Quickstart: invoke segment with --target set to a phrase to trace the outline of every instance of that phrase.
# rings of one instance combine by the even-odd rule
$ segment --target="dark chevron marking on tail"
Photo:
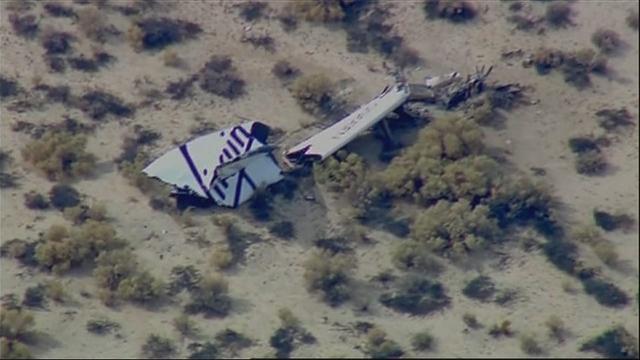
[[[203,183],[199,173],[188,151],[186,144],[184,144],[179,147],[180,151],[188,165],[192,174],[208,199],[215,201],[208,190]]]
[[[256,186],[254,182],[249,176],[246,172],[245,168],[242,168],[238,173],[238,178],[236,184],[234,203],[233,206],[234,208],[238,206],[240,199],[242,190],[243,180],[245,179],[252,188],[254,191],[256,188]]]

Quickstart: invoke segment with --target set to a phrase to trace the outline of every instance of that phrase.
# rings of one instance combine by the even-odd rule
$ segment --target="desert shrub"
[[[244,94],[245,82],[239,77],[230,57],[229,56],[213,55],[200,71],[199,76],[199,84],[202,90],[232,100]]]
[[[459,0],[425,0],[424,6],[424,10],[428,19],[440,18],[448,20],[455,23],[460,23],[469,21],[476,17],[478,12],[475,5],[471,1]]]
[[[62,211],[63,209],[74,207],[80,204],[80,195],[75,188],[69,185],[61,184],[55,184],[49,192],[49,200],[52,206]]]
[[[38,33],[39,29],[39,25],[36,16],[31,14],[27,14],[23,16],[16,13],[9,14],[9,21],[11,25],[14,32],[18,35],[27,38],[32,38]]]
[[[580,348],[580,351],[594,351],[608,358],[627,359],[631,359],[638,358],[639,354],[638,347],[638,340],[622,326],[618,325],[605,331],[601,334],[584,343]]]
[[[561,50],[548,48],[540,48],[532,55],[532,60],[538,73],[542,75],[549,73],[552,69],[560,67],[563,63],[565,58],[565,54]]]
[[[57,2],[49,2],[44,4],[43,8],[50,16],[58,17],[77,18],[77,14],[72,7],[69,7]]]
[[[77,23],[80,31],[83,34],[89,39],[96,42],[102,43],[106,42],[109,38],[119,37],[122,33],[114,25],[108,24],[106,15],[105,17],[105,11],[92,6],[90,7],[84,8],[78,11],[78,19]]]
[[[583,281],[584,290],[588,294],[593,296],[599,304],[609,307],[621,307],[625,306],[629,303],[629,299],[626,293],[613,284],[597,278],[589,278]]]
[[[321,238],[314,241],[314,245],[318,248],[331,254],[346,253],[351,252],[353,249],[349,245],[346,238],[342,237],[331,237],[327,238]]]
[[[264,189],[258,189],[253,195],[249,201],[249,208],[252,215],[255,220],[264,222],[271,219],[272,203],[273,198],[270,192],[269,192]]]
[[[103,120],[105,116],[110,114],[116,117],[129,117],[134,113],[135,109],[130,105],[125,103],[119,98],[111,94],[98,90],[93,90],[83,95],[80,100],[79,104],[79,108],[90,117],[94,120]]]
[[[624,107],[618,109],[608,108],[604,108],[600,110],[595,113],[598,118],[598,122],[599,126],[608,131],[613,131],[633,125],[632,117],[628,110]]]
[[[18,186],[18,182],[16,181],[20,178],[19,177],[15,175],[10,173],[0,172],[0,187],[1,189],[17,187]]]
[[[298,25],[298,21],[294,14],[288,14],[284,13],[286,14],[281,14],[277,17],[282,27],[285,32],[290,32],[296,29]]]
[[[188,345],[188,350],[191,352],[188,359],[216,359],[219,355],[219,351],[217,347],[214,343],[208,341],[203,344],[201,343],[192,343]]]
[[[396,246],[392,253],[392,260],[395,266],[402,270],[418,270],[418,271],[433,275],[438,274],[442,271],[444,267],[441,262],[434,257],[432,253],[428,251],[427,247],[423,246],[419,243],[415,241],[405,241]]]
[[[218,270],[222,270],[227,269],[234,264],[234,260],[233,255],[230,248],[227,243],[222,245],[216,246],[213,247],[210,259],[212,265],[218,269]]]
[[[295,78],[300,74],[300,70],[292,65],[286,60],[279,60],[273,67],[271,71],[274,76],[283,81],[287,81],[291,80]]]
[[[69,299],[69,296],[65,290],[64,286],[60,281],[56,280],[48,280],[43,283],[44,288],[46,297],[55,301],[59,303],[63,303]]]
[[[182,336],[187,337],[193,337],[198,335],[200,331],[196,324],[193,320],[189,318],[189,316],[185,314],[182,314],[177,317],[173,319],[173,326]]]
[[[561,68],[564,76],[564,81],[580,90],[585,88],[591,86],[591,82],[589,74],[592,72],[601,73],[607,73],[607,62],[605,57],[596,55],[595,51],[587,48],[565,54],[563,64]]]
[[[528,355],[539,355],[543,353],[543,349],[534,335],[529,334],[525,334],[520,337],[520,347],[523,352]]]
[[[387,338],[387,334],[381,329],[377,327],[374,327],[367,332],[367,340],[365,344],[365,352],[372,358],[376,359],[397,358],[403,355],[405,353],[396,342]]]
[[[142,351],[144,355],[151,359],[164,358],[168,358],[176,353],[176,347],[174,343],[171,339],[154,334],[150,334],[147,338],[145,342],[142,347]]]
[[[336,105],[336,100],[332,82],[329,78],[322,74],[313,74],[311,75],[304,75],[296,79],[292,86],[291,91],[292,95],[305,112],[315,115],[325,115],[331,111]]]
[[[463,289],[463,294],[467,297],[483,301],[487,301],[495,294],[496,290],[495,285],[491,278],[485,275],[479,275],[468,283]]]
[[[516,224],[525,224],[530,223],[534,225],[539,229],[550,226],[554,221],[552,212],[553,204],[553,199],[548,188],[543,183],[530,181],[528,178],[522,177],[518,177],[520,178],[504,180],[493,186],[491,197],[486,201],[490,210],[491,216],[497,220],[499,226],[503,228],[509,225]]]
[[[84,205],[79,205],[72,207],[68,207],[64,209],[63,214],[64,217],[72,222],[76,225],[80,225],[88,220],[103,221],[106,219],[106,208],[104,204],[105,203],[97,202],[90,206]]]
[[[215,339],[219,347],[229,353],[233,357],[237,357],[238,352],[243,349],[252,345],[253,341],[244,335],[235,331],[231,329],[227,328],[216,333]]]
[[[557,316],[554,315],[549,317],[545,323],[546,327],[547,327],[549,332],[549,336],[559,342],[563,342],[567,335],[567,330],[563,321]]]
[[[599,146],[596,140],[591,137],[571,137],[568,143],[570,148],[573,152],[577,154],[584,153],[592,151],[599,151]]]
[[[29,312],[20,308],[12,309],[6,309],[3,305],[0,309],[0,337],[12,340],[19,340],[23,339],[29,335],[35,323],[33,315]]]
[[[411,237],[417,241],[435,252],[456,255],[461,255],[474,250],[483,248],[496,241],[500,232],[495,220],[489,217],[489,209],[485,206],[479,205],[472,209],[468,200],[461,200],[455,203],[442,200],[418,215],[411,229]]]
[[[320,23],[333,23],[342,21],[345,17],[345,13],[341,5],[341,0],[327,0],[325,1],[300,1],[294,2],[289,5],[287,10],[296,18],[300,18],[306,21]]]
[[[16,340],[9,339],[1,336],[0,341],[0,353],[3,359],[32,359],[33,357],[28,347],[21,342]]]
[[[543,19],[542,18],[533,16],[529,14],[525,15],[521,14],[512,14],[507,17],[507,21],[514,24],[516,29],[524,31],[530,31],[536,28]],[[518,4],[516,1],[511,4]]]
[[[20,89],[18,83],[14,80],[4,76],[0,74],[0,99],[3,99],[17,95]]]
[[[426,351],[433,350],[436,344],[435,339],[428,330],[426,330],[421,332],[414,334],[411,339],[411,343],[414,350],[419,351]]]
[[[162,57],[163,63],[166,66],[173,67],[177,68],[181,66],[184,62],[182,58],[180,58],[176,51],[172,50],[167,50],[163,53]]]
[[[275,42],[274,38],[269,35],[265,34],[261,35],[246,35],[244,33],[240,41],[248,43],[254,46],[254,48],[263,48],[270,53],[274,53],[276,49]]]
[[[94,319],[88,320],[85,327],[88,332],[99,335],[104,335],[111,332],[113,330],[120,330],[120,324],[104,317],[99,317]]]
[[[153,145],[158,140],[162,137],[159,132],[153,130],[145,129],[139,126],[134,126],[134,136],[126,136],[123,140],[121,148],[121,154],[115,159],[116,163],[121,164],[124,162],[135,162],[137,156],[145,146]]]
[[[35,256],[40,266],[46,269],[59,273],[67,271],[71,268],[79,266],[86,262],[93,262],[101,252],[119,248],[123,246],[124,242],[116,237],[116,232],[110,224],[89,220],[80,226],[76,227],[70,232],[64,227],[54,225],[50,227],[45,236],[43,241],[36,246],[35,252]]]
[[[515,289],[502,289],[497,292],[494,301],[497,304],[503,306],[507,306],[514,302],[518,297],[518,291]]]
[[[379,297],[379,301],[385,306],[400,312],[408,313],[414,315],[423,315],[438,311],[448,306],[450,302],[450,298],[446,295],[446,291],[444,287],[441,283],[425,278],[411,276],[402,283],[396,291],[384,293]]]
[[[242,18],[246,21],[252,21],[257,20],[263,17],[266,9],[267,11],[268,5],[266,2],[256,1],[249,1],[238,4],[237,6],[239,9],[239,13]]]
[[[353,259],[346,255],[342,254],[333,254],[327,250],[323,251],[314,251],[304,264],[304,278],[309,290],[321,292],[324,300],[333,306],[338,305],[349,298],[349,272],[354,268]]]
[[[626,20],[627,25],[633,29],[638,30],[640,21],[639,20],[639,15],[638,11],[631,11],[628,15],[625,20]]]
[[[31,163],[50,180],[54,181],[89,175],[94,170],[96,160],[94,155],[86,152],[86,137],[79,135],[74,135],[58,132],[46,133],[42,138],[33,141],[29,143],[23,148],[22,153],[24,159]]]
[[[595,175],[599,175],[604,173],[608,166],[606,159],[604,155],[601,151],[590,151],[586,152],[580,153],[576,156],[575,163],[575,169],[579,174],[591,176]]]
[[[513,335],[513,331],[511,329],[511,323],[509,320],[505,320],[500,323],[495,324],[489,329],[489,333],[492,337],[496,337],[505,336],[509,337]]]
[[[47,54],[51,55],[58,54],[64,54],[68,52],[73,50],[70,43],[72,41],[76,39],[70,34],[65,32],[51,31],[46,31],[42,37],[42,45],[45,49]]]
[[[295,237],[295,230],[293,222],[289,221],[280,221],[270,226],[269,231],[271,234],[279,237],[285,239],[290,239]]]
[[[130,37],[132,44],[136,49],[155,50],[161,50],[172,44],[195,38],[203,31],[200,26],[191,22],[163,17],[159,18],[147,18],[135,22],[134,29],[129,31],[140,35]]]
[[[573,12],[569,4],[564,2],[553,2],[547,6],[545,17],[546,21],[552,26],[557,28],[561,27],[565,27],[572,24],[571,15],[572,17]]]
[[[80,56],[66,58],[68,63],[72,69],[87,72],[97,72],[101,68],[105,66],[115,60],[115,57],[104,51],[95,51],[92,58],[89,58],[83,54],[78,55]],[[118,109],[115,105],[114,101],[112,105],[116,115],[123,116],[128,116],[127,111],[122,108]],[[121,112],[121,115],[117,113],[117,112]]]
[[[258,234],[244,231],[240,229],[240,227],[234,223],[226,221],[233,221],[230,219],[225,219],[224,222],[217,224],[222,227],[227,241],[228,249],[231,253],[232,258],[230,266],[231,265],[244,261],[244,256],[246,248],[251,244],[263,241],[263,240]],[[223,257],[227,257],[229,255],[220,255]]]
[[[191,302],[186,305],[185,310],[188,314],[203,313],[209,316],[226,316],[231,308],[231,299],[228,295],[228,283],[220,274],[210,274],[202,279],[198,285],[198,287],[191,292]]]
[[[121,281],[118,287],[118,294],[121,298],[143,304],[160,300],[166,294],[165,291],[166,286],[164,282],[156,278],[146,271],[142,271],[125,278]]]
[[[185,289],[189,291],[196,289],[202,278],[199,271],[192,265],[188,265],[186,266],[176,266],[172,268],[171,273],[169,285],[169,294],[176,294]]]
[[[575,244],[561,239],[549,239],[542,248],[549,261],[562,270],[570,274],[575,274],[577,263],[576,256],[577,250]]]
[[[626,214],[620,213],[622,214],[610,213],[602,210],[594,209],[593,212],[593,216],[595,224],[606,231],[613,231],[620,228],[629,228],[634,222],[633,218]]]
[[[291,352],[298,347],[300,343],[307,344],[312,343],[316,341],[315,337],[301,326],[300,322],[290,310],[282,307],[278,312],[278,316],[280,320],[281,325],[270,338],[270,344],[276,351],[276,356],[279,358],[288,358]]]
[[[334,156],[326,159],[322,162],[314,164],[313,171],[314,180],[321,184],[325,184],[330,191],[343,193],[349,201],[358,207],[360,203],[365,202],[370,190],[370,186],[368,186],[368,170],[367,165],[361,157],[354,153],[348,153],[340,151]]]
[[[21,264],[28,266],[37,266],[38,263],[35,257],[35,249],[38,242],[29,242],[19,239],[13,239],[5,242],[0,247],[0,256],[4,257],[8,257],[19,260]]]
[[[477,329],[481,327],[482,326],[479,322],[474,314],[469,313],[465,313],[464,315],[463,313],[463,321],[469,328],[473,329]]]
[[[49,202],[45,196],[32,190],[24,194],[24,206],[28,207],[26,209],[43,210],[49,208]]]
[[[618,52],[622,49],[624,44],[622,40],[619,35],[615,31],[608,29],[598,28],[592,35],[591,40],[594,45],[602,52],[606,54],[613,54]]]
[[[41,283],[37,285],[33,286],[26,289],[24,295],[23,299],[22,304],[29,307],[44,307],[46,304],[46,300],[45,287]]]
[[[170,95],[172,100],[179,100],[183,99],[189,95],[190,95],[193,84],[197,80],[197,76],[192,76],[187,78],[178,80],[174,82],[169,82],[165,88],[165,92]]]

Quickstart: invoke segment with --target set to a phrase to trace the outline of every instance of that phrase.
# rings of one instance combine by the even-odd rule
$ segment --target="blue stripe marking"
[[[241,191],[242,191],[243,179],[246,179],[250,186],[255,190],[256,186],[252,179],[246,174],[245,168],[242,168],[238,173],[238,178],[236,184],[234,203],[233,207],[237,207],[239,203],[240,199]]]
[[[179,147],[180,151],[185,159],[194,177],[198,184],[209,200],[216,202],[215,201],[203,183],[199,173],[189,153],[188,152],[186,144],[184,144]]]

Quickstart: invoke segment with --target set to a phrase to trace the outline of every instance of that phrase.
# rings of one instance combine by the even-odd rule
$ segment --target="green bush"
[[[345,16],[345,12],[341,6],[341,0],[326,0],[324,1],[298,1],[289,4],[286,10],[296,18],[300,18],[306,21],[321,23],[328,23],[339,22],[343,20]]]
[[[479,275],[468,283],[463,289],[463,294],[470,298],[477,299],[483,301],[487,301],[495,294],[496,290],[494,282],[492,281],[490,277],[483,275]]]
[[[417,333],[412,336],[411,343],[414,349],[418,351],[425,351],[434,350],[436,344],[434,338],[428,330],[426,330],[421,332]]]
[[[580,351],[594,351],[608,358],[627,359],[637,359],[639,355],[638,346],[638,340],[622,326],[618,325],[607,330],[600,335],[586,342],[580,347]]]
[[[149,358],[155,359],[162,358],[168,358],[176,353],[176,347],[174,343],[171,339],[154,334],[150,334],[147,338],[145,342],[142,347],[143,354]]]
[[[509,320],[505,320],[500,323],[495,324],[489,329],[489,333],[492,337],[496,337],[505,336],[509,337],[513,335],[513,331],[511,329],[511,323]]]
[[[0,341],[0,354],[3,359],[32,359],[33,357],[28,347],[21,342],[16,340],[12,340],[1,336]]]
[[[434,257],[432,253],[427,248],[416,241],[405,241],[395,247],[392,253],[392,260],[395,266],[402,270],[417,270],[429,274],[436,275],[443,271],[444,267],[440,261]]]
[[[120,329],[120,324],[103,317],[100,317],[87,321],[86,326],[86,331],[99,335],[103,335],[108,333],[112,331],[112,330],[116,330]]]
[[[29,307],[43,307],[46,302],[46,290],[44,285],[39,284],[34,286],[33,286],[26,289],[24,295],[23,299],[22,304]]]
[[[493,187],[491,197],[486,200],[491,213],[491,216],[497,220],[499,226],[503,228],[513,224],[533,224],[540,230],[547,228],[552,227],[555,222],[553,215],[553,200],[550,190],[545,184],[538,182],[533,182],[526,178],[521,177],[516,179],[503,180]]]
[[[555,339],[560,343],[564,341],[568,333],[564,323],[560,318],[554,315],[549,317],[545,323],[546,327],[547,327],[549,332],[549,336]]]
[[[78,177],[84,177],[89,175],[94,171],[96,159],[94,155],[86,152],[86,138],[81,135],[74,135],[58,132],[44,134],[46,135],[29,143],[23,148],[22,153],[24,159],[34,165],[37,170],[41,172],[50,180],[55,181],[72,179]]]
[[[208,316],[226,316],[231,308],[231,299],[228,295],[228,283],[221,275],[213,273],[203,278],[195,289],[191,293],[191,301],[186,305],[185,310],[188,314],[203,313]]]
[[[90,206],[84,205],[77,205],[72,207],[68,207],[64,208],[63,215],[66,219],[74,223],[74,225],[80,225],[88,220],[92,220],[100,222],[106,220],[106,208],[105,204],[100,202],[96,202]]]
[[[491,243],[497,241],[500,231],[495,220],[489,217],[489,209],[485,206],[479,205],[472,209],[468,201],[462,200],[455,203],[442,200],[418,215],[411,229],[411,237],[419,243],[438,253],[447,253],[455,255],[460,255],[486,247]]]
[[[0,307],[0,337],[9,339],[10,340],[17,340],[24,339],[31,332],[35,322],[32,314],[19,308],[13,309],[7,309],[4,305]]]
[[[354,266],[353,258],[343,254],[333,254],[327,250],[323,251],[314,251],[304,264],[304,278],[308,288],[311,291],[321,291],[324,300],[333,306],[340,304],[349,298],[349,275]]]
[[[120,283],[118,287],[118,294],[121,298],[143,304],[157,301],[163,298],[166,294],[165,290],[166,284],[162,281],[156,278],[146,271],[142,271],[124,279]]]
[[[194,337],[198,335],[200,331],[196,324],[193,320],[189,318],[189,316],[185,314],[181,314],[173,320],[173,326],[182,336],[187,337]]]
[[[232,100],[244,94],[245,81],[240,78],[232,64],[232,60],[228,56],[214,55],[210,59],[201,70],[199,74],[199,84],[202,90]]]
[[[371,188],[368,184],[368,169],[364,160],[356,154],[343,151],[339,151],[336,156],[325,159],[323,162],[315,163],[313,167],[313,174],[314,178],[318,183],[326,185],[330,191],[342,193],[354,206],[358,207],[360,203],[367,202],[367,199],[370,195]]]

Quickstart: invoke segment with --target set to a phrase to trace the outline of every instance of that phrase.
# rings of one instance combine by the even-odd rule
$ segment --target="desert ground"
[[[559,205],[558,215],[566,227],[593,222],[593,207],[624,212],[636,221],[630,229],[603,233],[619,256],[618,267],[606,266],[586,245],[579,243],[580,257],[629,296],[626,307],[605,307],[583,291],[580,281],[552,265],[541,251],[525,251],[520,240],[501,242],[489,256],[477,256],[461,265],[441,258],[446,269],[437,276],[452,300],[446,309],[424,315],[408,315],[383,306],[376,300],[386,288],[369,280],[384,270],[395,269],[390,255],[399,238],[387,232],[365,227],[370,243],[354,245],[351,298],[338,306],[327,305],[316,292],[310,292],[305,285],[304,266],[317,238],[339,235],[350,218],[347,199],[308,179],[302,180],[292,200],[275,199],[271,218],[293,222],[297,236],[286,241],[269,233],[267,224],[253,220],[246,204],[237,209],[192,209],[187,217],[151,208],[148,197],[123,176],[114,160],[120,155],[124,138],[132,134],[135,124],[160,133],[162,137],[148,149],[153,159],[194,136],[189,131],[205,120],[220,129],[241,121],[240,117],[259,120],[284,132],[281,145],[285,148],[317,130],[317,117],[303,111],[285,85],[270,72],[276,61],[287,60],[304,74],[323,73],[336,83],[341,97],[351,104],[363,104],[395,79],[385,68],[390,62],[374,51],[355,53],[347,51],[347,38],[343,28],[300,20],[295,31],[285,31],[276,16],[289,2],[269,1],[262,17],[248,22],[239,15],[238,1],[167,1],[145,9],[143,15],[184,20],[198,24],[203,30],[196,38],[173,44],[161,51],[136,51],[125,37],[134,19],[112,9],[114,5],[131,5],[135,2],[113,0],[101,2],[59,2],[76,10],[95,6],[105,21],[124,33],[99,45],[84,36],[73,18],[48,16],[39,0],[28,10],[11,10],[4,1],[0,10],[0,74],[16,81],[26,91],[39,84],[68,85],[74,94],[98,88],[138,106],[133,116],[95,121],[78,109],[55,103],[16,112],[14,98],[1,99],[0,146],[14,158],[8,167],[20,184],[0,191],[1,245],[13,239],[36,240],[54,223],[75,227],[57,209],[37,210],[25,208],[23,195],[32,190],[45,193],[55,184],[21,157],[21,151],[32,138],[12,128],[17,121],[52,125],[67,116],[97,127],[88,137],[87,151],[98,156],[94,174],[71,181],[86,203],[102,202],[119,237],[125,238],[141,266],[168,283],[175,265],[192,265],[203,274],[216,270],[210,262],[213,245],[224,242],[224,230],[211,220],[222,213],[232,218],[235,225],[263,239],[247,247],[244,261],[221,273],[228,282],[232,306],[226,317],[190,316],[201,330],[198,339],[180,335],[171,322],[182,313],[189,296],[184,292],[153,308],[125,301],[111,308],[102,302],[90,268],[81,267],[59,275],[4,257],[0,260],[0,293],[22,295],[26,289],[49,279],[60,279],[69,298],[65,302],[48,301],[45,307],[26,308],[33,314],[39,339],[27,345],[36,358],[139,358],[150,333],[173,339],[176,357],[189,357],[189,343],[209,341],[221,330],[232,329],[253,340],[251,345],[239,351],[238,357],[273,357],[276,353],[269,340],[280,324],[278,309],[288,308],[317,341],[296,346],[290,357],[366,357],[366,336],[351,329],[355,322],[374,323],[404,350],[403,357],[531,357],[521,347],[522,334],[536,336],[544,357],[599,357],[599,353],[579,351],[582,343],[615,325],[622,325],[638,342],[639,332],[638,285],[639,281],[638,100],[639,76],[638,31],[625,24],[625,18],[639,7],[634,1],[570,1],[573,25],[540,33],[516,30],[506,19],[510,12],[508,1],[472,1],[479,14],[465,24],[426,19],[422,1],[379,1],[390,9],[388,23],[424,59],[422,64],[403,69],[408,81],[418,83],[426,76],[451,72],[472,73],[477,65],[494,65],[490,81],[525,85],[530,103],[504,112],[502,127],[481,126],[487,146],[501,150],[514,171],[550,184]],[[544,76],[521,64],[525,56],[506,60],[501,54],[520,49],[528,55],[541,46],[571,50],[592,46],[591,34],[603,27],[616,31],[627,45],[622,53],[607,58],[612,75],[591,77],[591,87],[580,90],[566,83],[557,71]],[[16,35],[8,19],[16,11],[37,15],[40,29],[53,28],[76,35],[72,51],[89,54],[97,45],[116,59],[95,73],[68,69],[63,73],[52,73],[43,59],[42,42]],[[636,125],[614,136],[605,151],[609,169],[600,176],[577,174],[567,140],[573,136],[603,133],[593,113],[604,107],[628,108]],[[239,76],[246,82],[245,94],[233,100],[202,91],[197,85],[185,99],[173,100],[164,94],[165,84],[194,74],[214,55],[229,55]],[[518,298],[506,305],[475,300],[462,294],[466,284],[479,274],[489,275],[500,289],[515,289]],[[103,316],[121,325],[115,332],[100,336],[86,331],[87,321]],[[381,147],[371,135],[365,135],[348,148],[367,159]],[[275,40],[275,52],[239,41],[244,34],[269,34]],[[561,318],[569,332],[562,343],[550,337],[545,323],[550,316]],[[412,348],[411,336],[428,329],[436,343],[428,352]],[[509,319],[514,336],[492,337],[488,332],[491,324]],[[549,2],[530,1],[520,11],[543,15]],[[484,327],[471,330],[462,319],[464,314],[473,313]],[[166,66],[164,56],[171,49],[182,60],[181,66]],[[544,175],[535,176],[531,168],[544,168]],[[542,241],[541,236],[531,231],[526,235]],[[434,117],[446,112],[433,108]],[[304,200],[311,193],[316,201]]]

